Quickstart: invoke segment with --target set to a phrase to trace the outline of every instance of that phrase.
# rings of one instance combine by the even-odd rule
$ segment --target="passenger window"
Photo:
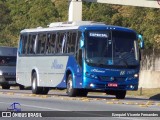
[[[19,52],[18,50],[19,54],[25,54],[27,49],[27,35],[21,35],[20,39],[19,48]]]
[[[37,35],[29,35],[28,49],[28,52],[26,53],[30,54],[34,54],[34,47],[36,36]]]
[[[44,54],[45,52],[45,48],[46,38],[46,34],[40,34],[38,37],[37,50],[37,54]]]
[[[66,52],[68,53],[72,53],[70,52],[74,53],[75,51],[76,35],[75,31],[73,34],[72,32],[70,33],[69,34],[67,41],[67,48]]]
[[[56,42],[56,53],[62,53],[62,48],[63,50],[62,46],[64,38],[65,33],[59,33],[58,36],[58,38]]]
[[[56,34],[49,34],[47,35],[47,39],[46,52],[47,54],[51,54],[55,53],[56,43],[55,45],[56,38]]]

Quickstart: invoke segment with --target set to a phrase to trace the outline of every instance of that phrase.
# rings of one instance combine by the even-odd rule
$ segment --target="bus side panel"
[[[47,58],[45,57],[42,58],[41,62],[37,62],[37,66],[41,66],[37,69],[39,69],[39,86],[50,87],[57,87],[62,81],[63,80],[66,68],[68,59],[68,56],[48,56]]]
[[[29,72],[28,67],[27,67],[29,63],[32,63],[30,62],[28,57],[24,57],[18,56],[17,59],[16,74],[16,82],[19,84],[26,86],[31,86],[30,78],[29,75],[30,77]]]
[[[67,71],[71,71],[71,73],[73,77],[73,87],[76,88],[82,88],[82,71],[81,67],[77,64],[75,57],[71,55],[71,57],[70,55],[67,63],[66,70],[66,71],[62,81],[57,87],[60,88],[66,88],[67,75]]]

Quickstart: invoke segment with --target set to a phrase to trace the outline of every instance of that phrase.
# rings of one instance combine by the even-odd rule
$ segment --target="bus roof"
[[[16,56],[17,54],[17,48],[15,47],[9,47],[4,46],[0,47],[0,56]]]
[[[36,32],[54,31],[61,30],[70,30],[79,29],[83,31],[88,30],[118,30],[122,31],[135,32],[134,30],[127,28],[118,26],[108,25],[105,24],[100,22],[86,21],[81,21],[77,22],[60,22],[50,23],[52,24],[48,25],[48,28],[39,27],[35,28],[27,29],[22,30],[21,33]]]

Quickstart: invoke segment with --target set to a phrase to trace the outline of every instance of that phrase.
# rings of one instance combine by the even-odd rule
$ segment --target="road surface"
[[[15,88],[15,89],[8,90],[4,90],[0,89],[0,111],[7,111],[7,109],[10,109],[12,104],[14,103],[18,103],[21,105],[17,107],[20,108],[22,112],[30,111],[35,112],[42,112],[42,117],[41,119],[47,119],[70,120],[81,120],[83,117],[83,120],[87,119],[88,120],[95,120],[100,119],[107,120],[105,119],[114,120],[141,120],[156,119],[158,120],[158,117],[142,117],[142,116],[137,118],[138,114],[142,114],[146,115],[144,111],[151,113],[152,113],[156,116],[157,115],[156,111],[160,111],[160,101],[148,100],[150,99],[144,98],[140,98],[128,97],[127,95],[126,99],[122,100],[118,100],[113,96],[108,96],[104,94],[100,93],[91,93],[86,97],[68,97],[64,91],[52,90],[50,91],[48,95],[37,95],[31,94],[31,90],[19,90]],[[9,119],[14,120],[23,119],[28,120],[28,118],[23,118],[17,117],[19,118],[10,118]],[[136,115],[136,117],[128,117],[128,115],[132,115],[130,114]],[[4,120],[8,119],[8,118],[0,118],[0,120]],[[53,117],[43,117],[48,115]],[[32,119],[39,119],[41,118],[29,118]],[[121,117],[117,117],[118,115],[123,116]],[[48,111],[49,112],[44,112],[44,111]],[[115,112],[118,111],[120,112]],[[137,112],[132,112],[135,111]],[[74,117],[77,116],[79,117]]]

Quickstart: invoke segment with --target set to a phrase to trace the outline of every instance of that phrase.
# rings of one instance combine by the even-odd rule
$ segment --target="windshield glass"
[[[0,66],[16,66],[16,57],[14,56],[0,56]]]
[[[120,31],[89,31],[87,32],[86,33],[86,62],[91,65],[95,65],[105,67],[105,66],[109,66],[114,67],[112,66],[125,67],[131,67],[139,65],[138,48],[137,42],[136,39],[136,35],[135,33]]]

